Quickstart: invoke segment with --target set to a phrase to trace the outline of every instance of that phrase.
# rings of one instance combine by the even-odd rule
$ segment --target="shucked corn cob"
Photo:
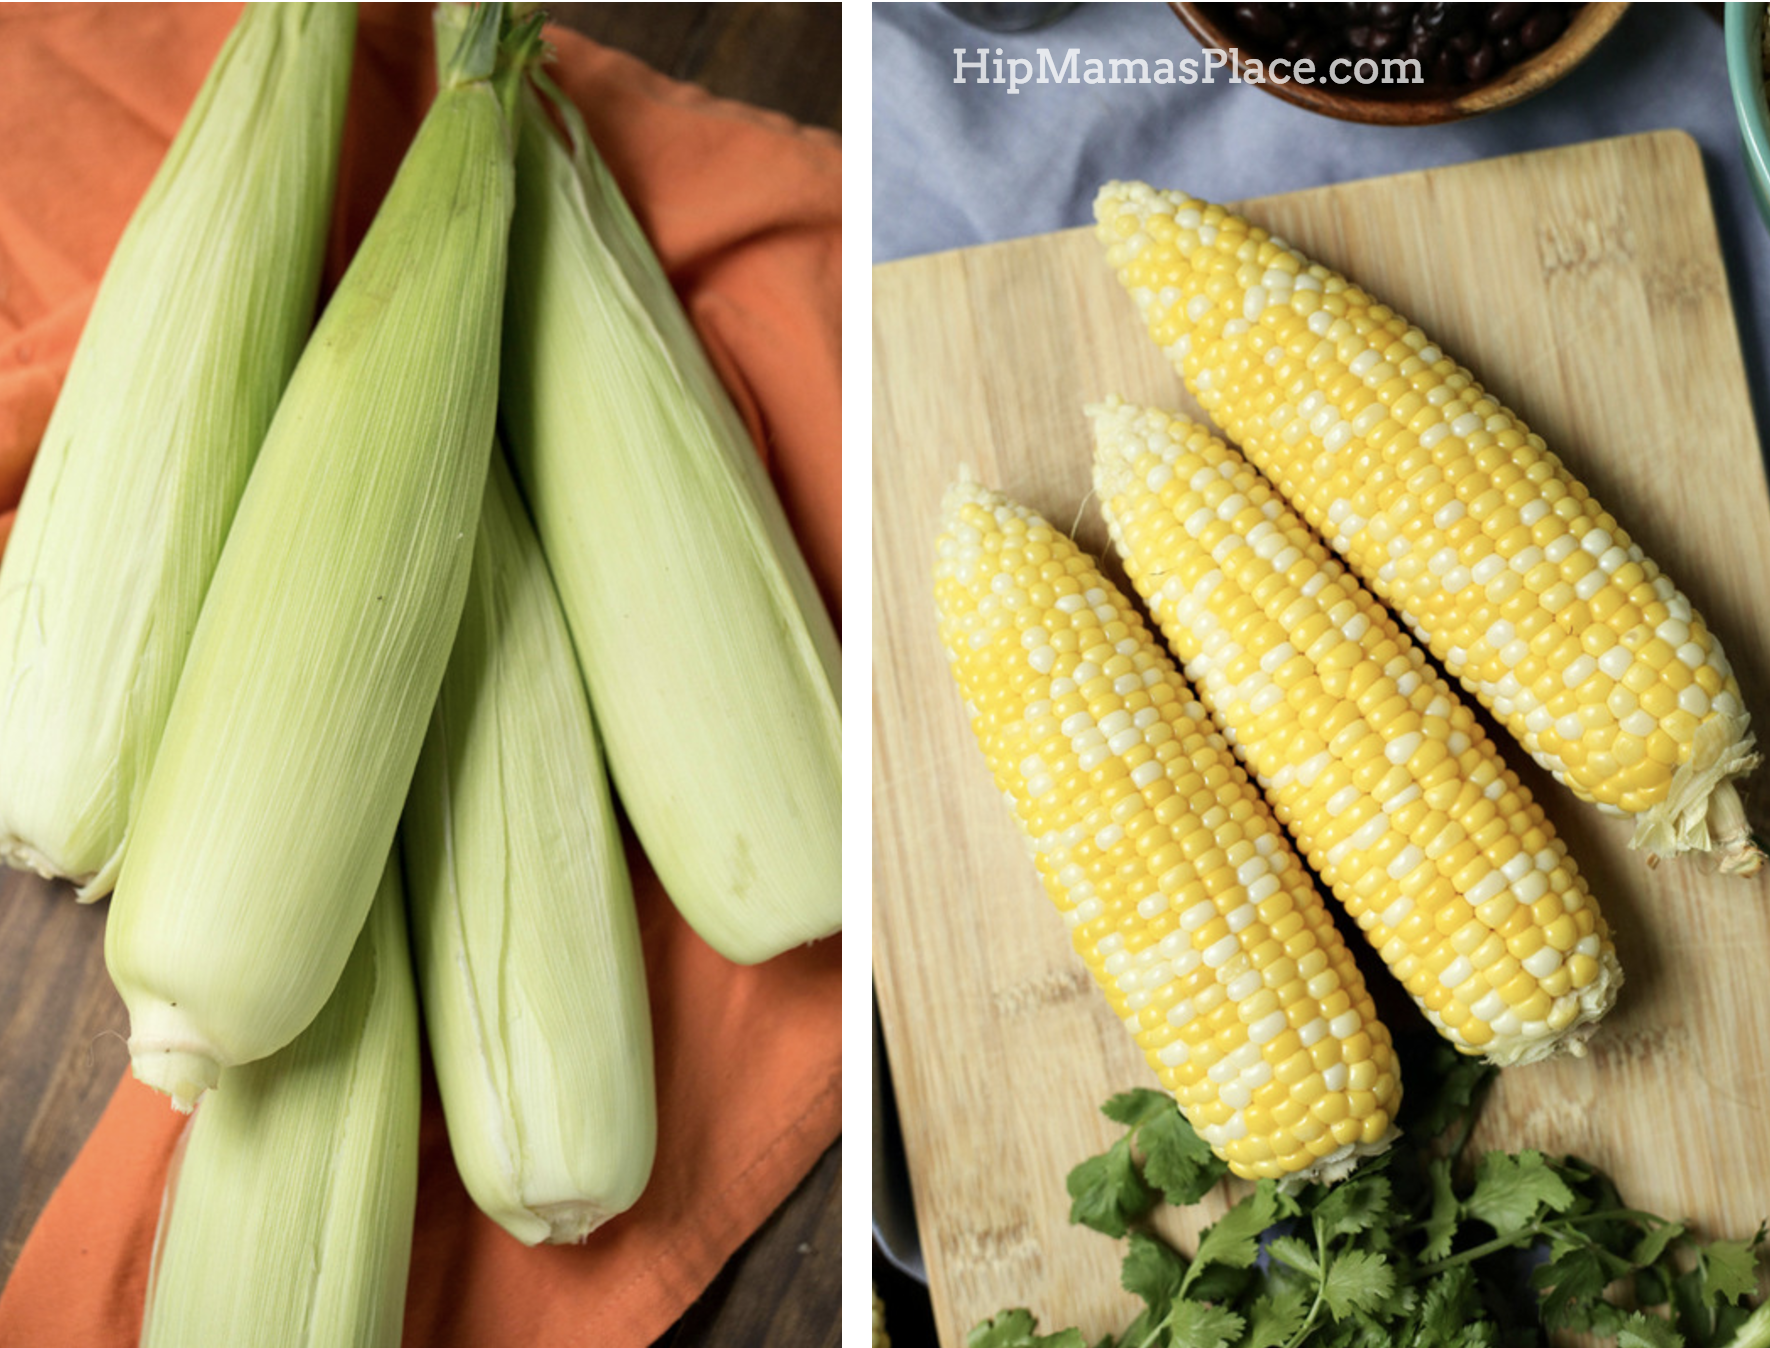
[[[1097,446],[1095,483],[1111,534],[1130,577],[1192,682],[1310,860],[1432,1022],[1460,1050],[1509,1066],[1578,1046],[1613,1003],[1621,977],[1605,923],[1554,829],[1464,704],[1380,604],[1351,577],[1259,474],[1234,450],[1193,422],[1112,400],[1092,410]]]
[[[0,849],[0,859],[77,882],[86,901],[109,893],[172,699],[193,626],[251,465],[312,323],[351,65],[355,10],[351,5],[248,5],[228,39],[110,260],[40,448],[0,570]]]
[[[500,6],[481,6],[456,55],[397,177],[303,355],[275,418],[230,532],[194,636],[106,926],[106,964],[130,1012],[133,1070],[186,1110],[224,1065],[252,1061],[286,1045],[324,1005],[360,928],[393,837],[461,614],[493,437],[506,240],[513,193],[510,124],[492,78]]]
[[[1243,1177],[1335,1178],[1387,1143],[1400,1091],[1392,1045],[1349,952],[1264,802],[1135,610],[1073,543],[1036,514],[964,478],[946,493],[935,573],[941,635],[980,745],[1033,848],[1038,869],[1092,975],[1200,1136]]]
[[[513,460],[553,570],[622,804],[673,901],[702,938],[733,961],[755,963],[840,929],[840,646],[754,446],[641,231],[568,100],[553,100],[571,139],[562,139],[537,98],[523,111],[501,405]]]
[[[417,1188],[420,1093],[419,1013],[413,985],[399,869],[390,858],[351,957],[324,1009],[297,1039],[270,1058],[227,1070],[224,1087],[202,1104],[179,1143],[161,1210],[150,1273],[140,1348],[185,1348],[198,1344],[250,1344],[253,1348],[396,1347],[400,1342]]]
[[[478,1206],[524,1244],[574,1242],[637,1201],[650,1173],[657,1138],[652,1049],[644,961],[624,853],[587,698],[544,557],[501,451],[494,449],[466,605],[401,824],[413,920],[413,946],[429,1041],[458,1171]]]
[[[1352,284],[1224,208],[1136,183],[1109,183],[1096,198],[1098,233],[1123,284],[1199,402],[1327,541],[1545,768],[1583,798],[1635,820],[1633,843],[1654,858],[1692,851],[1715,853],[1722,868],[1749,874],[1760,866],[1732,781],[1758,762],[1741,695],[1718,642],[1684,596],[1528,428],[1408,322]]]

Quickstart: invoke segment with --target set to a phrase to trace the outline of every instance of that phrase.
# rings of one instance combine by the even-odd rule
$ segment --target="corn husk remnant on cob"
[[[1301,1181],[1339,1179],[1363,1156],[1387,1148],[1401,1091],[1391,1041],[1348,950],[1272,813],[1135,609],[1073,543],[1036,514],[963,477],[945,496],[935,575],[941,635],[980,746],[1032,847],[1039,874],[1070,929],[1075,948],[1195,1130],[1241,1176]]]
[[[1526,425],[1405,319],[1343,278],[1224,208],[1138,183],[1109,183],[1096,198],[1098,234],[1151,331],[1210,416],[1348,564],[1555,778],[1604,810],[1634,820],[1633,844],[1655,858],[1691,851],[1713,854],[1723,870],[1749,874],[1761,866],[1733,782],[1758,760],[1740,692],[1719,643],[1684,595]]]
[[[198,612],[254,457],[311,326],[335,178],[356,23],[353,5],[249,5],[228,38],[110,260],[34,464],[0,571],[0,830],[0,859],[77,883],[87,901],[108,894],[157,748]]]
[[[702,937],[733,961],[756,962],[840,928],[840,722],[837,639],[756,452],[643,235],[568,103],[555,100],[572,138],[568,147],[533,96],[523,113],[501,407],[517,472],[552,567],[622,803],[671,898]]]
[[[457,1169],[478,1206],[524,1244],[575,1242],[637,1200],[650,1174],[657,1134],[652,1048],[644,966],[631,886],[586,693],[542,552],[501,451],[494,450],[464,613],[403,818],[416,962],[430,1044]]]
[[[255,1348],[301,1348],[322,1344],[396,1348],[400,1341],[416,1199],[420,1100],[419,1031],[398,868],[390,859],[347,967],[323,1010],[295,1041],[264,1060],[227,1069],[221,1086],[195,1113],[182,1137],[162,1207],[150,1274],[141,1348],[181,1348],[194,1344],[251,1344]]]
[[[1346,571],[1258,473],[1232,448],[1184,418],[1111,400],[1091,410],[1097,445],[1095,483],[1111,535],[1129,575],[1191,681],[1310,862],[1439,1031],[1458,1049],[1508,1066],[1583,1048],[1583,1042],[1613,1003],[1622,977],[1606,926],[1561,838],[1462,701],[1383,607]]]
[[[394,834],[464,601],[493,433],[507,228],[513,193],[510,123],[492,77],[499,9],[480,7],[389,193],[293,375],[247,489],[204,606],[107,924],[106,964],[130,1012],[134,1072],[187,1108],[223,1066],[255,1060],[291,1041],[324,1004],[356,938]]]

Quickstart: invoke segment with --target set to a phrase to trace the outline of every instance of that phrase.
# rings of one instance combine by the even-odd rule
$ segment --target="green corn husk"
[[[472,63],[441,87],[361,248],[331,301],[289,385],[242,501],[199,621],[106,926],[106,964],[130,1012],[135,1075],[187,1108],[225,1065],[253,1061],[289,1043],[322,1006],[348,956],[394,834],[463,605],[494,426],[507,227],[513,195],[510,121],[491,77],[499,8],[483,6],[459,48]]]
[[[397,863],[390,858],[352,956],[324,1009],[296,1040],[266,1060],[227,1069],[221,1086],[187,1124],[163,1202],[149,1279],[141,1348],[250,1344],[254,1348],[315,1348],[319,1345],[396,1348],[400,1341],[416,1199],[420,1105],[419,1024]]]
[[[574,1242],[636,1202],[650,1174],[657,1139],[652,1047],[643,955],[622,844],[588,702],[545,559],[501,452],[494,449],[466,606],[402,821],[417,971],[427,1033],[457,1169],[478,1207],[524,1244]]]
[[[567,100],[554,98],[577,149],[568,148],[532,93],[523,105],[500,403],[516,468],[555,577],[622,803],[671,898],[702,937],[731,960],[752,964],[840,927],[840,651],[834,631],[758,456],[648,244]]]
[[[34,464],[0,573],[0,860],[77,882],[86,901],[109,893],[171,702],[192,629],[253,460],[311,326],[332,199],[356,24],[352,4],[249,5],[224,45],[108,265]]]

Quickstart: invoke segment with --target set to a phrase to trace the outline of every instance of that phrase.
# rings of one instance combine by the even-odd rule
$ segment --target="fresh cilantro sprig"
[[[1105,1153],[1082,1162],[1068,1176],[1072,1220],[1127,1243],[1121,1281],[1145,1306],[1123,1333],[1102,1340],[1098,1348],[1534,1348],[1556,1330],[1580,1331],[1612,1340],[1621,1348],[1770,1348],[1770,1303],[1754,1312],[1743,1303],[1755,1293],[1765,1227],[1750,1238],[1701,1242],[1681,1223],[1626,1207],[1608,1178],[1578,1160],[1530,1150],[1463,1156],[1493,1070],[1440,1047],[1415,1067],[1401,1142],[1336,1186],[1308,1185],[1291,1195],[1261,1180],[1203,1233],[1190,1260],[1150,1231],[1147,1219],[1160,1201],[1183,1207],[1197,1202],[1229,1173],[1163,1093],[1137,1089],[1111,1098],[1102,1111],[1127,1130]],[[1014,1309],[974,1328],[967,1348],[1089,1348],[1077,1329],[1040,1337],[1031,1313]]]

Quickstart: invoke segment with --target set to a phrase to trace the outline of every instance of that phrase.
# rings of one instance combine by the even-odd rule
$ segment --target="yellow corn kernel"
[[[1503,1063],[1528,1062],[1579,1045],[1613,1003],[1621,977],[1607,932],[1539,805],[1529,799],[1466,709],[1383,607],[1359,587],[1259,473],[1228,445],[1186,419],[1112,400],[1091,409],[1097,444],[1095,486],[1115,545],[1130,577],[1221,730],[1276,805],[1300,849],[1432,1021],[1457,1048]],[[1363,673],[1367,693],[1359,701],[1316,695],[1285,721],[1270,714],[1291,702],[1298,677],[1290,658],[1309,632],[1320,645],[1334,635],[1346,669]],[[1553,1029],[1542,1014],[1526,1021],[1519,1013],[1537,984],[1518,984],[1521,973],[1560,964],[1559,955],[1539,959],[1520,933],[1537,927],[1536,945],[1567,951],[1589,938],[1565,995],[1574,1010]],[[1488,781],[1482,794],[1463,793],[1443,807],[1427,808],[1432,780],[1447,766],[1457,782]],[[1366,746],[1383,771],[1363,777],[1348,772],[1351,744]],[[1218,527],[1231,505],[1255,523],[1243,533]],[[1363,1046],[1351,1036],[1339,1047],[1351,1062]],[[1469,1009],[1453,1019],[1445,993]],[[1528,853],[1513,839],[1531,835],[1539,844]]]
[[[1361,1155],[1385,1146],[1400,1094],[1391,1042],[1349,953],[1276,821],[1137,612],[1075,545],[1039,516],[962,476],[946,494],[934,576],[941,636],[990,769],[1031,841],[1038,870],[1090,972],[1200,1136],[1243,1177],[1337,1178]],[[1381,1066],[1384,1089],[1350,1100],[1340,1044],[1354,1041]],[[1352,1128],[1342,1144],[1300,1102],[1338,1097]],[[1090,784],[1125,782],[1121,814]],[[1159,818],[1151,800],[1185,798],[1188,807]],[[1274,1106],[1261,1091],[1276,1080],[1286,1092]],[[1171,751],[1129,767],[1149,745]]]
[[[1653,856],[1714,852],[1724,870],[1750,874],[1761,865],[1732,782],[1758,762],[1744,704],[1719,644],[1686,599],[1532,432],[1417,330],[1355,286],[1239,217],[1177,193],[1137,183],[1108,183],[1096,196],[1095,215],[1109,261],[1200,404],[1345,561],[1555,778],[1607,811],[1634,817],[1633,845]],[[1604,702],[1618,685],[1644,699],[1621,723],[1630,755],[1554,701],[1565,690],[1579,702]],[[1699,720],[1697,730],[1682,739],[1661,728],[1673,708]],[[1610,628],[1596,656],[1583,649],[1593,625]],[[1634,777],[1614,773],[1614,763],[1640,765]],[[1692,677],[1665,674],[1678,664]]]

